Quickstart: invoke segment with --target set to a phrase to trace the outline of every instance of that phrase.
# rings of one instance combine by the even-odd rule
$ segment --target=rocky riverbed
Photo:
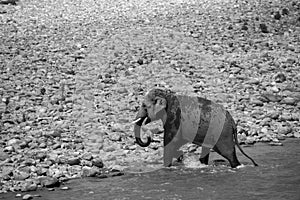
[[[0,3],[1,38],[0,43],[0,98],[0,192],[17,191],[31,191],[43,187],[53,188],[59,186],[63,181],[80,177],[107,177],[121,175],[123,170],[137,163],[152,162],[161,162],[162,154],[162,142],[152,143],[149,148],[139,148],[134,142],[132,122],[144,94],[151,88],[156,86],[168,88],[183,93],[202,96],[220,103],[230,111],[238,124],[239,141],[243,144],[252,145],[256,142],[266,142],[272,145],[282,145],[280,141],[288,137],[300,137],[300,3],[296,1],[239,1],[227,0],[221,1],[155,0],[81,1],[77,0],[51,1],[30,0],[13,3]],[[153,134],[156,141],[162,141],[162,128],[160,124],[144,130],[146,134]],[[199,153],[202,149],[190,144],[183,149],[187,152]]]

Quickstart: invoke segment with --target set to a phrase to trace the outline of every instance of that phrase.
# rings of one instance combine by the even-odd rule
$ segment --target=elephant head
[[[136,118],[134,122],[135,123],[134,127],[134,131],[136,140],[136,143],[143,147],[145,147],[149,146],[152,140],[151,137],[147,137],[147,141],[145,144],[141,139],[141,127],[143,124],[147,124],[153,121],[160,120],[160,119],[164,121],[165,121],[167,116],[166,112],[167,102],[163,97],[159,96],[156,94],[157,90],[153,90],[148,93],[147,94],[137,114]]]

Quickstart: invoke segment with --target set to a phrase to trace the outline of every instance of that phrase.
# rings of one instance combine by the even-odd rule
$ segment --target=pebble
[[[60,189],[62,190],[69,190],[70,188],[66,186],[65,186]]]
[[[271,142],[267,144],[270,144],[268,145],[275,146],[283,146],[283,144],[279,142]]]
[[[292,135],[296,138],[300,138],[300,132],[296,132]]]
[[[27,194],[23,196],[22,199],[24,200],[28,200],[33,199],[33,196],[29,194]]]

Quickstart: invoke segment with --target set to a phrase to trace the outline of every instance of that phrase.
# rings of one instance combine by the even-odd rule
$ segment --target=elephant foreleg
[[[167,167],[171,166],[172,164],[173,158],[177,159],[178,162],[181,162],[183,159],[183,153],[179,148],[187,142],[180,138],[175,138],[167,144],[165,140],[165,145],[166,144],[164,147],[164,166]]]
[[[201,157],[199,159],[202,164],[208,165],[209,158],[210,148],[202,146],[202,148]]]

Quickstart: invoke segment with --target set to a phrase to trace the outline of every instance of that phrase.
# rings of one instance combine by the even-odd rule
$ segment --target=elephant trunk
[[[136,140],[136,143],[142,147],[146,147],[150,145],[152,139],[149,137],[147,138],[147,142],[145,143],[142,141],[141,136],[141,127],[145,119],[146,119],[145,125],[146,124],[150,122],[152,122],[151,121],[147,114],[147,111],[144,106],[141,106],[141,107],[136,117],[137,122],[136,120],[134,127],[134,131]]]

